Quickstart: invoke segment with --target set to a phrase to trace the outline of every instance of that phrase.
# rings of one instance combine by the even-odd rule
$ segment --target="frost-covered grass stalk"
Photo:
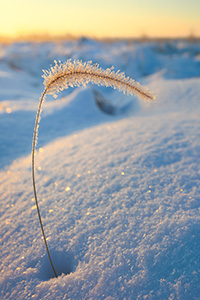
[[[36,189],[35,174],[35,151],[37,140],[37,136],[42,105],[45,99],[46,95],[51,94],[55,97],[57,97],[57,93],[69,87],[75,87],[83,85],[84,86],[90,82],[102,86],[111,87],[132,95],[135,94],[144,100],[154,100],[155,97],[146,89],[129,77],[125,77],[124,73],[120,73],[119,71],[115,72],[113,68],[104,70],[100,68],[98,64],[92,64],[92,62],[88,62],[74,61],[69,60],[62,64],[61,62],[57,63],[56,60],[54,67],[51,67],[49,71],[44,71],[44,82],[45,88],[42,95],[40,99],[39,105],[36,117],[33,139],[32,150],[32,173],[33,187],[36,205],[41,228],[44,241],[51,266],[56,277],[57,277],[57,274],[51,259],[45,235],[40,213]]]

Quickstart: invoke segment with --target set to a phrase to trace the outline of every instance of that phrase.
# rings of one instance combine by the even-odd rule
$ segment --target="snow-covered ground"
[[[160,299],[200,299],[200,44],[183,41],[137,43],[126,42],[106,43],[83,39],[82,40],[55,44],[15,44],[8,46],[0,45],[0,242],[0,299],[81,299]],[[31,149],[35,117],[40,95],[43,89],[42,69],[48,69],[55,59],[64,61],[69,58],[96,61],[104,68],[113,66],[147,86],[157,94],[156,103],[144,103],[134,97],[126,96],[109,88],[101,88],[93,85],[63,91],[56,100],[47,96],[40,125],[36,159],[36,175],[39,204],[52,259],[59,277],[54,279],[45,250],[34,200],[31,175]],[[97,106],[96,101],[103,98],[109,102],[109,109],[105,108],[107,113]]]

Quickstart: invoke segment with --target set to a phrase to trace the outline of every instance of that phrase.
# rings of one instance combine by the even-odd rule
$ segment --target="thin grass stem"
[[[37,211],[41,228],[42,234],[46,248],[46,249],[51,266],[53,270],[54,274],[56,278],[58,277],[52,261],[48,247],[48,246],[44,230],[40,212],[37,195],[35,177],[35,150],[37,138],[37,134],[41,109],[43,101],[44,101],[47,90],[48,89],[45,89],[40,99],[39,105],[36,118],[34,132],[32,148],[32,177],[34,194]]]

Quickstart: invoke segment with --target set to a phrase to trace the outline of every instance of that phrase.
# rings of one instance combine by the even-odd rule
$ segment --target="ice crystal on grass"
[[[78,60],[72,61],[70,59],[63,63],[55,61],[55,65],[48,70],[44,70],[44,84],[47,90],[46,94],[52,94],[56,97],[58,92],[68,88],[68,87],[85,86],[90,82],[97,85],[102,86],[111,87],[118,90],[131,95],[135,94],[140,97],[144,100],[154,100],[155,97],[148,90],[144,88],[137,82],[129,77],[125,77],[125,74],[118,71],[116,72],[111,68],[103,69],[97,64],[92,64],[91,61],[82,63],[84,62]]]

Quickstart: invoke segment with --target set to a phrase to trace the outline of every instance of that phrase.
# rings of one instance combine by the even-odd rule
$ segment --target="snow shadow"
[[[96,102],[94,95],[90,88],[84,89],[76,89],[69,98],[62,98],[55,102],[55,100],[51,101],[48,107],[48,102],[46,100],[47,106],[42,115],[42,119],[40,124],[39,131],[38,148],[43,146],[52,141],[58,138],[66,136],[93,126],[96,126],[102,123],[115,121],[120,118],[124,118],[133,110],[137,112],[139,110],[137,101],[133,102],[133,106],[130,100],[122,107],[114,106],[106,107],[105,103],[103,104],[103,108],[100,109]],[[0,148],[0,155],[1,159],[0,164],[0,169],[3,168],[17,158],[31,153],[32,141],[36,112],[35,110],[27,111],[20,110],[14,112],[11,114],[1,113],[0,126],[2,129],[0,136],[1,141]],[[109,108],[115,109],[113,113],[108,113]]]
[[[162,286],[162,292],[166,299],[170,299],[170,289],[176,290],[177,285],[182,283],[184,287],[181,292],[180,288],[178,299],[199,299],[200,291],[199,263],[200,257],[200,230],[199,225],[194,224],[186,233],[179,237],[179,239],[170,246],[166,247],[164,251],[159,253],[152,260],[147,263],[149,272],[149,277],[150,279],[149,284],[152,290],[159,290],[159,287]],[[152,278],[154,278],[154,287],[152,287]],[[193,294],[193,298],[191,295],[191,289]],[[190,287],[188,290],[187,286]]]
[[[51,249],[50,252],[51,257],[57,276],[61,276],[62,274],[67,275],[75,271],[76,267],[76,265],[74,257],[72,252],[68,251],[67,252],[53,249]],[[41,259],[41,263],[39,269],[39,276],[41,280],[46,281],[52,278],[56,278],[53,271],[47,254],[45,254]]]

